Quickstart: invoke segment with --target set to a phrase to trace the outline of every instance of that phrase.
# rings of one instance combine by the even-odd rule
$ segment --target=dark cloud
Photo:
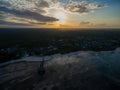
[[[11,22],[0,20],[0,25],[14,25],[18,26],[16,25],[21,26],[32,26],[30,24],[20,23]]]
[[[93,10],[104,7],[104,5],[100,4],[88,3],[84,1],[79,2],[71,1],[65,6],[65,10],[72,12],[80,13],[80,14],[84,13],[88,13],[92,11]]]
[[[65,10],[72,12],[83,13],[88,13],[89,11],[89,9],[85,6],[87,5],[83,5],[79,3],[71,2],[65,7]]]
[[[36,4],[36,6],[46,8],[44,7],[48,8],[50,6],[48,2],[44,0],[40,0],[34,4]]]
[[[55,25],[51,23],[52,24],[46,24],[49,25]]]
[[[30,24],[36,25],[34,24],[44,25],[48,23],[46,22],[51,22],[58,21],[58,19],[56,19],[56,18],[44,15],[42,15],[46,13],[46,12],[45,8],[49,8],[50,7],[50,3],[46,2],[48,1],[42,0],[22,0],[24,1],[17,0],[19,1],[15,0],[0,0],[0,24],[3,25],[29,25],[29,24],[32,25]],[[14,22],[14,19],[12,22],[8,22],[10,21],[9,18],[11,19],[13,18],[15,17],[18,23]],[[25,21],[22,19],[26,19],[26,21]],[[33,19],[33,22],[30,22],[30,20],[32,21]],[[22,20],[23,24],[19,22],[21,22]],[[28,24],[24,24],[24,23],[28,23]]]
[[[33,12],[34,10],[34,12],[38,12],[42,14],[46,13],[46,11],[42,9],[38,8],[34,8]]]
[[[60,24],[60,27],[65,28],[69,28],[73,26],[69,25],[66,25]]]
[[[49,22],[57,21],[59,20],[53,17],[45,16],[40,14],[36,12],[33,12],[28,10],[24,10],[20,11],[22,10],[10,9],[5,7],[1,7],[0,5],[0,11],[14,15],[17,17],[24,18],[38,20],[36,21]]]
[[[0,6],[7,6],[8,7],[12,5],[8,2],[4,1],[0,1]]]
[[[30,24],[34,24],[45,25],[48,23],[44,22],[29,22]]]
[[[109,26],[105,23],[102,23],[98,24],[93,25],[97,27]]]
[[[88,21],[83,21],[79,24],[86,25],[90,24],[90,22]]]

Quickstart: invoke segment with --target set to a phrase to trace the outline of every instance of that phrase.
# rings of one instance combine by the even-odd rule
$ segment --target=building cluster
[[[104,51],[111,50],[115,49],[120,46],[120,44],[119,40],[108,39],[102,38],[91,38],[81,37],[77,37],[72,39],[70,38],[65,38],[55,39],[51,40],[51,42],[44,41],[48,43],[47,44],[43,42],[44,43],[40,43],[44,45],[43,46],[39,46],[35,47],[37,46],[30,47],[21,47],[20,45],[12,46],[14,47],[1,48],[0,51],[0,62],[4,62],[8,60],[21,58],[22,57],[29,56],[33,56],[38,55],[36,56],[46,55],[50,55],[58,53],[62,53],[62,54],[71,52],[80,51],[80,50],[85,51],[91,51],[89,50],[96,51]],[[37,45],[37,43],[35,44]]]

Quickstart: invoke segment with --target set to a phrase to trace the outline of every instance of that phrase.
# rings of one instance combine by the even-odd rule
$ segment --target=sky
[[[120,0],[0,0],[0,28],[8,27],[9,28],[120,28]]]

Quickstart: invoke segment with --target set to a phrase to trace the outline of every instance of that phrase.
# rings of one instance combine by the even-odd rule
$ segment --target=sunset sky
[[[120,0],[0,0],[0,27],[6,27],[11,28],[9,27],[16,28],[120,28]]]

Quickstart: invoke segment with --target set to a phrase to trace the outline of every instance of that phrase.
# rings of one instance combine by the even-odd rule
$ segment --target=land
[[[97,52],[101,51],[105,51],[114,50],[119,47],[120,47],[120,30],[118,29],[23,29],[25,28],[19,29],[15,28],[13,29],[9,29],[3,28],[1,29],[0,30],[0,63],[8,61],[13,59],[17,59],[21,58],[25,56],[41,56],[41,54],[45,56],[48,55],[52,55],[58,53],[64,54],[66,53],[78,51],[89,51],[89,50],[93,51],[97,51]]]
[[[118,29],[62,29],[22,29],[24,28],[19,29],[15,28],[13,29],[1,28],[0,31],[0,90],[120,90],[120,34],[120,30]]]
[[[45,62],[45,66],[44,66],[46,71],[44,75],[41,76],[38,72],[39,68],[39,65],[42,59],[41,57],[40,57],[33,56],[21,58],[23,59],[14,60],[0,64],[0,74],[0,90],[120,90],[120,48],[115,49],[117,50],[107,51],[102,51],[98,52],[90,51],[81,51],[65,54],[58,54],[50,56],[45,56],[44,58]]]

